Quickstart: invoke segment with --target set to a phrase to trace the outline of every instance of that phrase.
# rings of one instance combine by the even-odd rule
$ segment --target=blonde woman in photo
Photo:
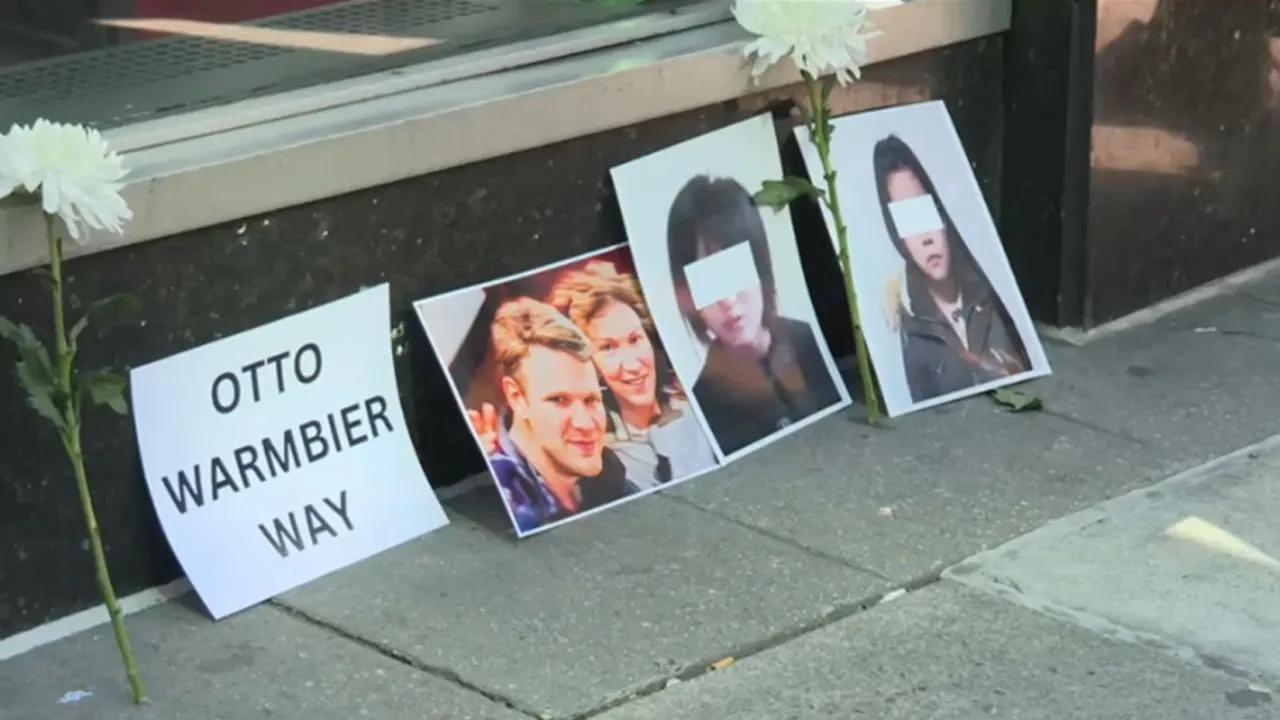
[[[607,445],[625,465],[627,481],[637,490],[650,489],[674,479],[681,479],[715,466],[715,456],[699,422],[690,410],[685,392],[671,368],[636,280],[631,274],[617,273],[612,263],[596,262],[581,270],[564,274],[550,292],[550,304],[565,314],[591,342],[593,362],[604,385],[609,418]]]

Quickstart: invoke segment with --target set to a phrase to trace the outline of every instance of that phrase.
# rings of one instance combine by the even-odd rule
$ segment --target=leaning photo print
[[[894,416],[1049,374],[1050,367],[1006,257],[995,226],[945,104],[935,101],[836,118],[831,148],[841,202],[846,208],[853,273],[861,304],[864,333],[888,414]],[[803,126],[796,131],[810,176],[821,175],[820,161]],[[830,214],[823,210],[829,232],[835,237]]]
[[[522,537],[710,471],[719,464],[702,426],[689,407],[686,391],[676,376],[653,323],[626,246],[618,246],[414,303],[416,310],[487,463],[517,534]]]
[[[693,401],[725,460],[738,458],[849,404],[848,394],[817,323],[801,265],[789,214],[757,206],[751,197],[766,181],[783,177],[773,122],[765,114],[704,135],[618,167],[611,171],[636,265],[677,374],[689,384]]]

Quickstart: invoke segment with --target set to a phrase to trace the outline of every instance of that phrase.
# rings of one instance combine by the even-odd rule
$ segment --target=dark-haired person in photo
[[[589,344],[578,328],[551,306],[527,297],[505,302],[498,310],[491,325],[491,340],[501,373],[500,386],[511,414],[499,424],[496,451],[489,458],[496,480],[518,528],[523,532],[605,504],[628,494],[624,465],[605,445],[606,411]]]
[[[897,136],[890,136],[876,143],[873,154],[874,173],[881,207],[889,237],[905,262],[905,296],[889,293],[896,306],[889,313],[900,335],[906,378],[914,402],[918,402],[1020,373],[1031,368],[1026,349],[1007,310],[964,241],[937,193],[934,183],[911,148]]]
[[[628,483],[639,492],[715,467],[716,459],[701,426],[689,408],[683,388],[673,372],[634,275],[617,272],[612,263],[595,263],[561,277],[551,291],[550,303],[569,317],[592,343],[593,360],[606,389],[605,399],[610,421],[606,445],[624,463]]]
[[[722,451],[729,455],[794,423],[842,401],[808,322],[780,316],[769,242],[760,213],[748,191],[736,180],[698,175],[688,181],[675,198],[668,214],[668,256],[678,308],[693,332],[707,347],[706,361],[693,387],[693,394]],[[691,266],[713,257],[730,258],[734,261],[702,272],[691,282]],[[701,290],[700,285],[728,284],[730,293]]]

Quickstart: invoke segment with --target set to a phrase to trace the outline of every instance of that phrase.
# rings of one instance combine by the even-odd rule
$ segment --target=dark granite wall
[[[1098,37],[1093,78],[1093,116],[1085,281],[1089,289],[1083,310],[1085,326],[1109,320],[1250,265],[1280,255],[1280,206],[1275,201],[1275,179],[1280,168],[1280,0],[1097,0]]]
[[[141,364],[241,331],[384,281],[391,283],[394,321],[405,324],[406,351],[395,359],[402,399],[424,467],[436,486],[452,483],[483,467],[410,307],[412,300],[532,267],[625,239],[608,179],[609,167],[771,108],[787,127],[791,90],[744,99],[256,217],[73,260],[67,265],[71,295],[89,300],[122,290],[138,294],[145,306],[141,323],[102,335],[89,329],[82,359],[85,366]],[[0,416],[6,429],[0,459],[0,638],[97,603],[74,486],[51,430],[35,420],[11,382],[0,382]],[[989,38],[873,66],[862,83],[835,98],[847,110],[939,97],[948,100],[990,202],[998,199],[1002,135],[1001,38]],[[118,592],[127,594],[171,580],[180,572],[160,531],[144,486],[130,420],[99,412],[89,418],[86,442],[90,478]],[[811,207],[797,210],[801,248],[816,301],[837,354],[849,352],[847,321],[830,247]],[[48,323],[43,284],[32,272],[0,277],[0,308],[13,319],[44,328]],[[795,148],[787,148],[788,162],[799,170]]]
[[[1015,0],[1013,28],[1006,41],[1006,137],[1002,221],[1006,245],[1034,316],[1056,324],[1091,328],[1280,254],[1280,206],[1272,201],[1280,160],[1280,0]]]

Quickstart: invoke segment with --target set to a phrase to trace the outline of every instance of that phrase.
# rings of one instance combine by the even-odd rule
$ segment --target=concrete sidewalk
[[[154,703],[141,711],[129,705],[108,628],[89,631],[0,664],[0,718],[499,718],[1039,718],[1280,718],[1277,637],[1280,575],[1219,549],[1238,545],[1182,540],[1161,534],[1175,521],[1195,516],[1267,557],[1280,555],[1275,447],[1265,445],[1192,474],[1167,479],[1280,432],[1280,276],[1271,278],[1083,347],[1048,344],[1056,375],[1033,386],[1049,406],[1045,412],[1013,415],[982,397],[894,421],[887,429],[869,429],[843,414],[807,429],[712,476],[520,543],[510,538],[497,499],[486,489],[450,501],[451,526],[215,625],[188,598],[128,618]],[[94,693],[71,705],[57,700],[74,689]],[[1156,495],[1129,492],[1166,481]]]

